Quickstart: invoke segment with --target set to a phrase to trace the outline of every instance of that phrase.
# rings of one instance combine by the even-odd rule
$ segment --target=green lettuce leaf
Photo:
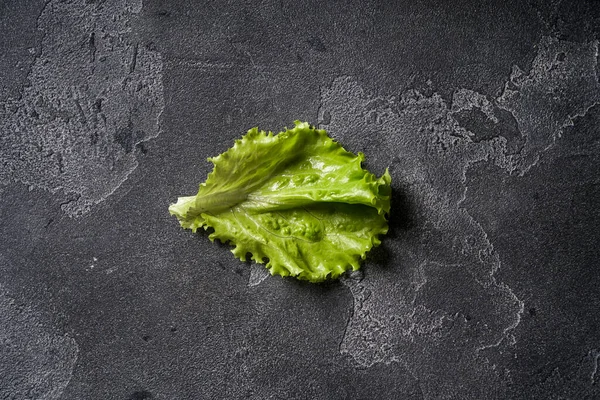
[[[347,151],[329,137],[324,130],[315,129],[305,122],[296,121],[294,129],[288,129],[276,135],[253,128],[228,151],[208,160],[214,164],[214,168],[195,196],[180,197],[176,203],[170,205],[169,212],[177,217],[182,227],[192,230],[214,228],[209,238],[231,243],[233,254],[244,262],[249,252],[252,260],[266,265],[272,275],[291,276],[314,282],[338,277],[348,269],[357,270],[360,266],[359,262],[372,247],[381,244],[378,236],[387,233],[388,227],[386,216],[390,211],[391,179],[388,170],[379,178],[362,168],[363,153],[356,155]]]

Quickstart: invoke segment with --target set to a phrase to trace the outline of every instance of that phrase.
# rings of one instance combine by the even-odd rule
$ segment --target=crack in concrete
[[[592,359],[592,371],[590,377],[591,384],[594,385],[596,384],[596,376],[598,372],[598,365],[600,357],[600,351],[597,350],[599,349],[594,349],[590,350],[589,355]]]

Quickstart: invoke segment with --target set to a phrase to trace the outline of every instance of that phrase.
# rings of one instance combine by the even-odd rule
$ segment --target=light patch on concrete
[[[518,66],[514,66],[510,79],[506,84],[503,93],[496,101],[499,108],[509,111],[517,121],[521,132],[525,139],[525,145],[519,154],[513,155],[498,154],[496,163],[510,172],[516,172],[523,175],[538,162],[540,154],[555,145],[566,127],[573,125],[573,119],[585,115],[590,108],[600,103],[600,88],[596,72],[598,48],[598,41],[587,43],[576,43],[545,37],[540,42],[537,55],[533,62],[531,70],[526,74]]]
[[[271,276],[269,272],[265,267],[264,264],[253,263],[250,267],[250,273],[248,281],[248,286],[251,287],[256,286],[263,282],[266,279]]]
[[[70,381],[72,376],[74,367],[78,357],[79,348],[74,339],[57,333],[42,323],[34,311],[27,305],[19,304],[7,294],[4,288],[0,284],[0,399],[43,399],[48,400],[59,399]]]
[[[138,42],[130,22],[142,8],[142,0],[112,0],[98,3],[83,1],[60,2],[52,0],[47,3],[38,20],[38,29],[44,33],[41,53],[34,62],[28,77],[30,85],[25,88],[21,99],[9,99],[0,105],[0,184],[15,181],[57,193],[64,193],[67,198],[61,207],[69,216],[78,216],[89,212],[93,205],[103,201],[117,189],[138,165],[136,156],[142,152],[138,145],[158,135],[160,131],[160,119],[164,106],[161,56],[157,51]]]
[[[600,100],[596,72],[597,43],[579,44],[544,38],[530,73],[526,74],[516,68],[502,95],[495,100],[469,90],[457,90],[450,108],[439,95],[425,96],[414,90],[388,97],[376,97],[365,92],[357,81],[350,77],[338,77],[330,86],[322,89],[319,116],[320,125],[353,152],[369,150],[367,161],[370,168],[381,171],[389,165],[394,185],[412,207],[411,216],[417,226],[396,240],[386,239],[393,250],[390,261],[410,271],[411,281],[391,281],[375,267],[366,266],[365,279],[344,279],[354,298],[353,312],[340,347],[341,353],[349,356],[362,368],[379,363],[402,362],[419,379],[428,380],[426,397],[436,398],[444,394],[445,388],[458,389],[448,380],[457,375],[444,373],[444,369],[464,370],[465,380],[486,381],[495,386],[502,380],[498,371],[488,363],[483,353],[504,344],[511,345],[515,340],[511,333],[520,323],[525,305],[506,284],[497,281],[494,275],[501,265],[500,258],[482,227],[461,205],[466,192],[466,171],[480,161],[493,162],[511,173],[523,174],[536,163],[540,155],[556,142],[575,116],[581,116]],[[454,116],[458,111],[478,109],[494,124],[503,124],[497,117],[498,112],[510,112],[516,120],[525,144],[517,152],[507,150],[507,138],[501,135],[473,141],[474,134],[460,125]],[[451,304],[430,308],[421,293],[444,273],[462,276],[464,281],[459,284],[449,279],[437,283],[435,296],[450,301],[460,301],[463,306],[475,311],[480,307],[486,310],[474,321]],[[458,356],[464,361],[451,364],[433,359],[447,359]],[[438,370],[413,370],[439,364]]]

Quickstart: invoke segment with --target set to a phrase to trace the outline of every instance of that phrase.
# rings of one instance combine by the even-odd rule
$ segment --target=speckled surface
[[[3,0],[0,11],[0,399],[600,399],[600,274],[597,261],[600,257],[600,95],[598,58],[600,7],[595,1],[323,2],[214,2],[118,0],[27,1]],[[235,260],[226,245],[210,243],[206,236],[183,231],[166,209],[178,196],[192,194],[211,168],[205,159],[223,152],[251,126],[275,130],[302,119],[326,129],[350,151],[366,153],[368,168],[379,174],[389,166],[394,189],[390,233],[358,272],[319,286],[267,275],[263,267]]]

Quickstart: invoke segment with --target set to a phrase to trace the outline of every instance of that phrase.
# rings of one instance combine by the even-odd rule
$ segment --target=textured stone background
[[[0,0],[0,399],[600,399],[600,274],[597,261],[600,257],[600,100],[599,71],[600,5],[594,1],[493,1],[207,2],[143,0]],[[267,275],[262,267],[236,261],[226,247],[180,229],[166,208],[177,196],[193,194],[211,168],[205,159],[223,152],[252,125],[275,131],[297,119],[306,120],[325,128],[349,150],[367,154],[367,167],[380,174],[388,166],[395,186],[390,233],[360,271],[335,282],[317,286]]]

